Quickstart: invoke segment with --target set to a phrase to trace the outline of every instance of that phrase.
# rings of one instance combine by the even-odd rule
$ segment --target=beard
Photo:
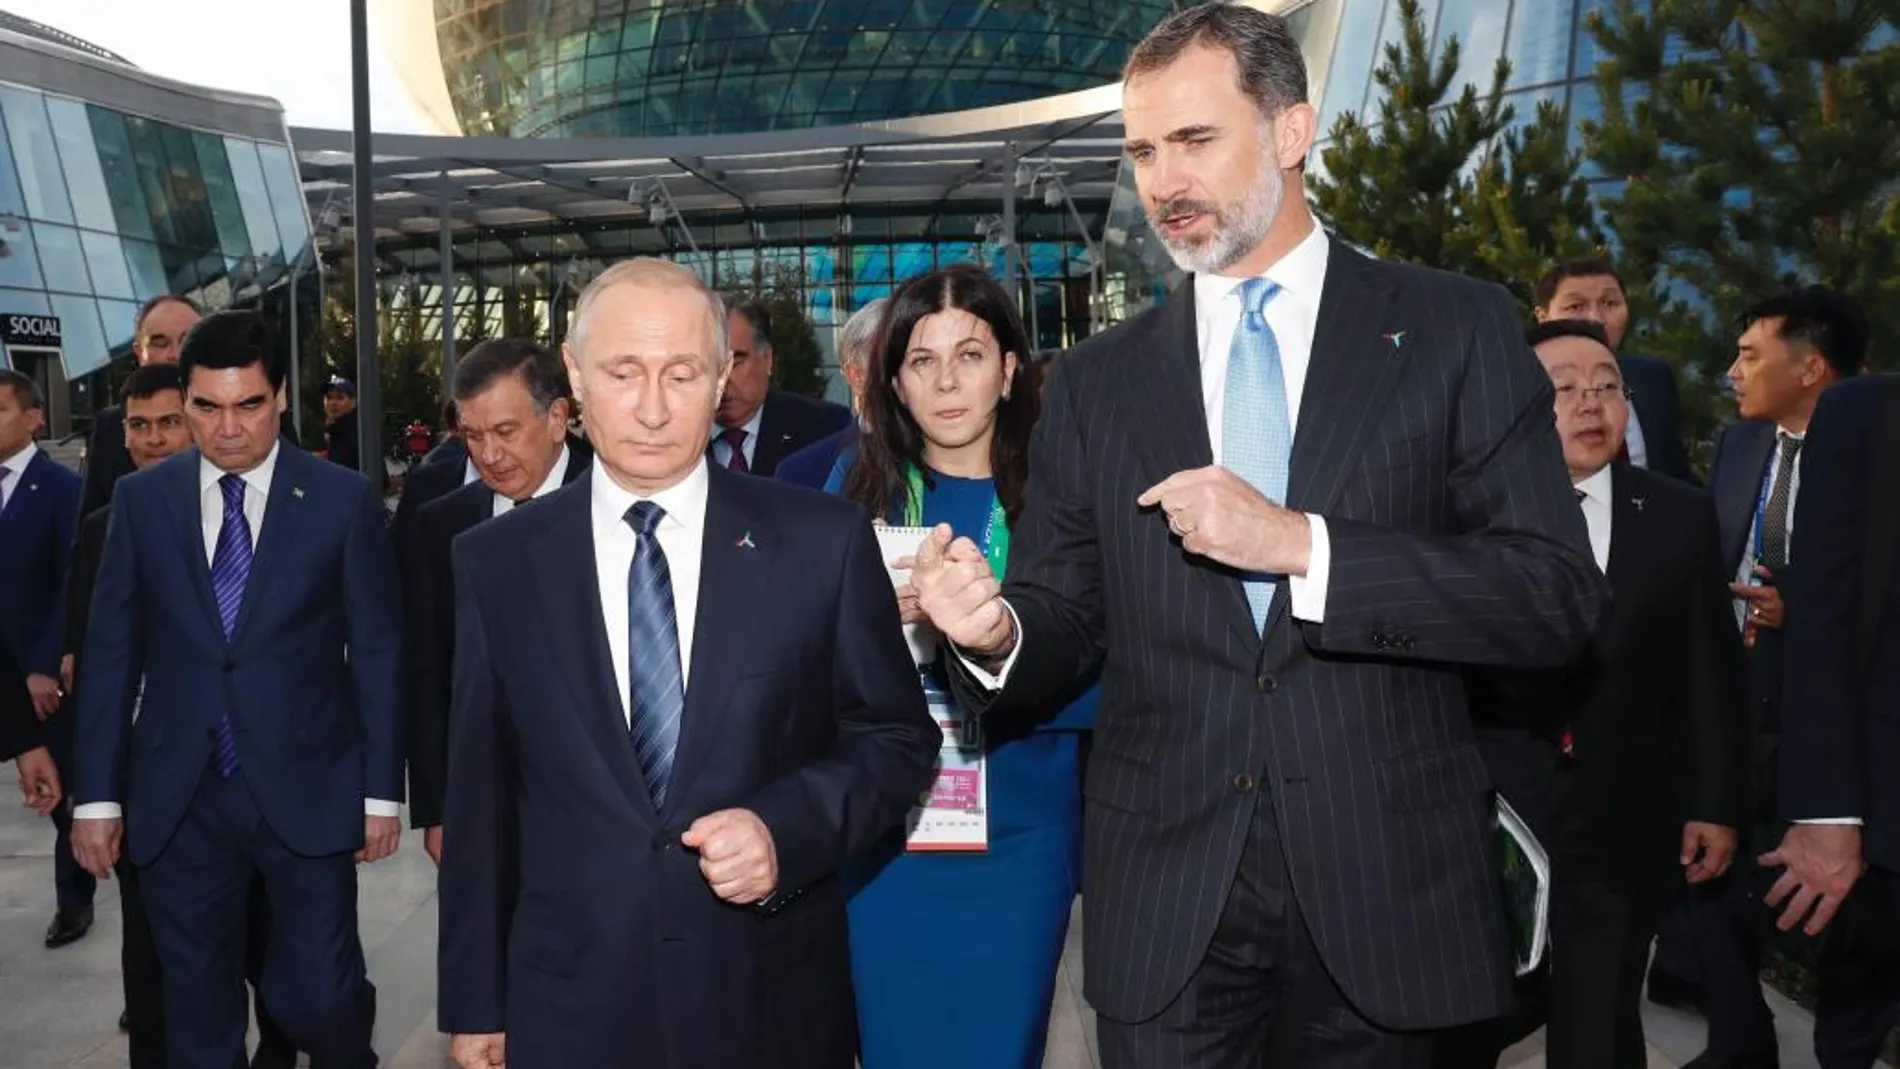
[[[1264,240],[1283,203],[1286,191],[1286,182],[1283,173],[1269,163],[1263,169],[1261,177],[1234,203],[1225,206],[1184,198],[1176,198],[1151,209],[1149,219],[1171,259],[1183,271],[1195,274],[1219,274],[1243,258]],[[1207,215],[1214,221],[1214,231],[1210,236],[1171,238],[1159,224],[1160,220],[1191,213]]]

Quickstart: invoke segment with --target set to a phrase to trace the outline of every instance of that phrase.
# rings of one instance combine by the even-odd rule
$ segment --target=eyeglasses
[[[1633,401],[1634,391],[1620,384],[1606,384],[1590,387],[1584,387],[1571,383],[1557,386],[1555,390],[1558,404],[1573,408],[1587,400],[1597,403],[1606,403],[1613,395],[1626,402]]]

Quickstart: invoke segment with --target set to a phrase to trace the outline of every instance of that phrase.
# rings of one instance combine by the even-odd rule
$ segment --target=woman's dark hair
[[[1017,356],[1015,371],[1005,387],[1008,396],[998,402],[991,448],[991,471],[996,493],[1010,523],[1019,515],[1027,476],[1029,441],[1040,409],[1030,341],[1007,291],[981,267],[960,263],[915,278],[898,287],[883,314],[872,349],[864,401],[869,429],[863,434],[857,458],[844,486],[845,494],[882,519],[907,502],[909,465],[916,464],[929,486],[931,476],[924,464],[924,437],[916,420],[899,400],[893,383],[903,368],[914,328],[927,316],[951,309],[967,312],[989,325],[1002,354]]]

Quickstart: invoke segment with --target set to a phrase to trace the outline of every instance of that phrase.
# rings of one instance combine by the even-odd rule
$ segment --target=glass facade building
[[[110,401],[108,367],[130,352],[134,317],[141,302],[160,294],[185,294],[210,309],[239,304],[268,307],[289,334],[288,284],[313,265],[310,226],[280,107],[270,100],[192,87],[145,74],[110,54],[45,29],[11,19],[0,21],[0,327],[6,362],[38,379],[52,399],[52,425],[56,434]]]
[[[432,0],[443,78],[463,133],[480,137],[667,136],[841,125],[1015,103],[1115,81],[1129,49],[1175,4],[1160,0],[1072,0],[1061,4],[1024,0],[670,0],[648,3],[527,0]]]

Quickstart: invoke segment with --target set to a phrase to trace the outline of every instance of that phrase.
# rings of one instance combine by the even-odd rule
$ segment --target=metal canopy
[[[976,240],[965,214],[995,212],[1009,195],[1029,201],[1025,215],[1043,214],[1049,231],[1073,230],[1059,190],[1065,191],[1098,239],[1123,155],[1118,85],[1018,105],[852,126],[685,138],[528,140],[380,135],[373,138],[375,235],[381,262],[397,270],[424,266],[422,252],[437,248],[446,215],[458,253],[480,246],[483,260],[535,261],[602,252],[586,235],[649,225],[666,248],[681,249],[698,230],[703,245],[717,227],[720,247],[732,245],[730,227],[748,225],[747,245],[805,239],[852,240],[854,221],[900,215],[905,238]],[[353,214],[348,131],[293,128],[292,133],[320,249],[333,252],[350,245]],[[861,228],[864,241],[886,241],[887,224]]]

